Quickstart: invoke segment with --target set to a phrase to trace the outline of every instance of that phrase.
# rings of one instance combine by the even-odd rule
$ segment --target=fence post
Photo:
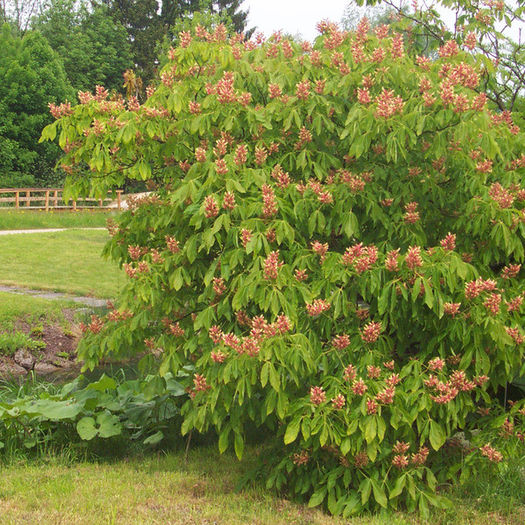
[[[121,195],[122,191],[121,190],[117,190],[117,207],[120,212],[121,209]]]
[[[30,205],[30,194],[31,192],[29,191],[27,191],[25,192],[26,196],[26,207],[29,207]]]
[[[19,191],[17,191],[19,190],[15,191],[15,208],[18,209],[19,207]]]
[[[45,210],[46,212],[49,211],[49,190],[46,190],[45,199]]]
[[[58,190],[54,190],[54,207],[56,208],[58,205]]]

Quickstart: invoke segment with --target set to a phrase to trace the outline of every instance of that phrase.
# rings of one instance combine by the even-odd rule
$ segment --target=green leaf
[[[297,437],[300,429],[302,417],[297,417],[291,421],[288,425],[284,437],[284,443],[287,445],[293,442]]]
[[[222,431],[219,436],[218,447],[221,454],[223,453],[227,450],[228,446],[229,439],[229,434],[231,430],[231,428],[228,424]]]
[[[122,430],[122,426],[118,416],[114,415],[105,412],[98,415],[97,418],[97,424],[99,425],[98,434],[101,438],[107,438],[115,436],[120,434]]]
[[[88,441],[94,438],[97,434],[97,430],[95,424],[95,420],[91,417],[84,417],[79,420],[76,426],[77,431],[81,439]]]
[[[361,501],[364,506],[368,501],[370,496],[371,490],[372,487],[370,478],[366,478],[361,484],[359,488],[359,489],[361,493]]]
[[[239,433],[235,433],[234,446],[235,452],[238,459],[241,460],[243,455],[244,447],[244,441],[242,435]]]
[[[377,503],[384,508],[388,507],[387,506],[387,498],[384,490],[375,479],[372,478],[371,480],[373,491],[374,497]]]
[[[327,492],[327,491],[326,487],[323,487],[313,493],[308,503],[308,507],[313,507],[317,506],[323,502],[326,496]]]
[[[146,445],[155,445],[162,441],[164,437],[164,435],[162,431],[158,431],[147,438],[142,442]]]
[[[394,487],[390,492],[389,497],[389,499],[392,499],[400,495],[402,492],[406,482],[406,474],[402,474],[397,480]]]
[[[78,403],[73,403],[69,400],[63,401],[48,399],[42,399],[40,400],[31,401],[29,405],[25,410],[27,414],[37,416],[42,416],[47,419],[51,420],[74,419],[82,410],[82,405]]]
[[[438,450],[444,444],[446,439],[446,435],[443,429],[440,424],[432,420],[430,424],[430,430],[429,437],[430,443],[434,450]]]
[[[269,375],[270,383],[272,387],[275,391],[279,391],[280,389],[280,377],[278,373],[272,363],[268,363],[270,364],[269,371]]]
[[[370,418],[367,422],[365,428],[365,438],[367,442],[368,443],[369,443],[374,440],[376,436],[377,426],[375,417],[370,417]]]

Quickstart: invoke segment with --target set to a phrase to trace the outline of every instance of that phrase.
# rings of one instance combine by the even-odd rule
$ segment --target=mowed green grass
[[[66,307],[79,308],[78,303],[53,300],[48,300],[40,298],[3,292],[0,292],[0,331],[12,329],[16,320],[25,320],[28,322],[32,322],[44,317],[48,320],[63,320],[62,310]]]
[[[49,211],[49,212],[34,210],[33,211],[5,209],[0,208],[0,230],[58,228],[89,227],[105,227],[108,217],[115,217],[117,212],[95,211]]]
[[[450,510],[435,510],[427,521],[414,514],[398,513],[354,518],[347,520],[331,517],[321,511],[288,500],[264,489],[262,485],[252,485],[240,491],[235,489],[245,470],[251,467],[250,459],[258,450],[252,447],[247,448],[247,459],[239,462],[229,454],[220,455],[215,448],[199,447],[190,451],[187,462],[182,451],[157,456],[135,457],[108,463],[70,462],[59,457],[49,458],[44,462],[22,460],[0,469],[0,523],[16,525],[37,523],[41,525],[73,524],[78,525],[133,525],[146,524],[183,525],[191,524],[242,525],[246,524],[263,525],[344,525],[458,524],[481,525],[505,524],[522,525],[525,517],[522,494],[515,494],[513,499],[506,498],[498,488],[497,479],[490,492],[470,487],[465,497],[454,491],[451,495],[453,506]],[[495,503],[494,498],[502,500],[500,504]]]
[[[111,298],[116,296],[120,287],[124,284],[125,276],[115,263],[102,259],[101,254],[102,249],[109,237],[106,230],[70,230],[59,232],[46,232],[31,234],[13,234],[0,236],[0,284],[15,285],[37,289],[54,290],[77,295],[90,295],[103,298]]]

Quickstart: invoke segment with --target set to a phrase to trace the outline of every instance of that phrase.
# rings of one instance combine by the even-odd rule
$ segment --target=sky
[[[249,8],[248,27],[257,26],[258,30],[268,36],[276,30],[282,29],[286,33],[294,35],[300,34],[304,39],[313,40],[318,34],[315,28],[318,21],[326,19],[339,23],[342,19],[345,8],[349,4],[349,0],[245,0],[242,5],[243,9]]]
[[[346,7],[350,4],[350,0],[243,0],[242,9],[249,8],[248,23],[248,28],[256,26],[258,30],[269,36],[275,31],[280,29],[285,33],[300,36],[307,40],[312,40],[317,36],[316,25],[319,21],[326,19],[340,24]],[[507,34],[517,41],[519,37],[519,29],[522,28],[522,39],[525,38],[525,28],[524,24],[514,25]],[[442,9],[445,22],[448,26],[453,24],[454,17]]]

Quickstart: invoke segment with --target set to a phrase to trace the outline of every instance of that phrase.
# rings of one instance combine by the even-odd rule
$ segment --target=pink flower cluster
[[[347,184],[351,192],[355,194],[361,192],[365,188],[366,182],[361,176],[352,173],[346,170],[341,170],[340,175],[340,180],[346,184]]]
[[[459,52],[459,48],[457,44],[454,40],[448,40],[444,45],[439,48],[438,52],[440,57],[443,58],[449,58],[454,56],[458,54]]]
[[[393,272],[397,272],[399,269],[398,263],[400,249],[396,249],[388,252],[386,256],[385,262],[385,266],[387,270]]]
[[[465,283],[465,297],[468,299],[472,299],[477,297],[484,291],[493,291],[497,289],[497,283],[493,280],[489,279],[485,280],[478,278],[478,279]]]
[[[514,197],[509,191],[502,187],[500,183],[495,183],[490,186],[488,193],[491,199],[498,203],[499,207],[504,209],[511,207],[514,202]]]
[[[167,247],[170,252],[174,254],[179,252],[180,250],[179,244],[177,240],[173,237],[169,236],[165,236],[165,240]]]
[[[312,403],[313,404],[317,406],[318,406],[326,401],[326,394],[323,388],[318,386],[313,386],[310,390],[310,399]]]
[[[516,345],[520,345],[525,341],[525,337],[521,334],[518,328],[506,327],[505,326],[505,330],[508,335],[513,339]]]
[[[348,247],[342,257],[342,265],[349,266],[353,265],[357,273],[361,274],[369,269],[377,261],[378,255],[377,249],[374,245],[364,246],[361,242],[353,246]]]
[[[350,337],[346,334],[342,334],[334,336],[331,343],[333,347],[339,350],[343,350],[349,346],[350,344]]]
[[[459,312],[459,308],[460,310],[461,303],[444,303],[443,306],[444,313],[453,317],[455,317]]]
[[[411,202],[405,205],[405,213],[403,218],[406,223],[412,224],[418,222],[420,219],[420,215],[417,209],[419,205],[417,202]]]
[[[500,309],[500,305],[502,298],[500,294],[496,293],[492,293],[484,300],[483,304],[488,311],[493,315],[497,315]]]
[[[324,312],[330,309],[331,305],[328,301],[321,299],[316,299],[310,304],[306,304],[306,308],[308,315],[313,316],[311,317],[316,317],[320,315]]]
[[[418,246],[412,246],[408,248],[406,257],[405,258],[405,263],[409,269],[413,270],[418,267],[421,267],[423,263],[421,256],[421,248]]]
[[[381,94],[377,96],[376,101],[377,106],[376,115],[378,117],[385,118],[389,118],[395,114],[402,111],[404,104],[404,102],[400,96],[395,96],[393,91],[383,88]]]
[[[436,376],[430,375],[428,379],[424,381],[425,387],[434,389],[437,391],[437,395],[432,395],[430,396],[433,401],[439,404],[445,404],[453,400],[457,395],[459,391],[450,383],[444,383],[438,380]]]
[[[291,181],[289,174],[283,170],[280,164],[276,164],[272,170],[271,175],[276,181],[277,186],[281,189],[286,189]]]
[[[306,100],[309,97],[310,93],[310,82],[307,80],[305,80],[296,84],[296,94],[298,98],[302,100]]]
[[[331,401],[334,409],[338,410],[342,409],[345,405],[346,401],[345,397],[341,394],[337,394]]]
[[[66,116],[71,115],[73,112],[70,102],[65,102],[67,103],[62,103],[58,106],[53,103],[49,103],[48,106],[50,110],[51,115],[56,119]]]
[[[354,381],[352,385],[352,392],[356,395],[364,395],[368,388],[364,381],[360,378],[359,379]]]
[[[440,241],[440,244],[442,248],[446,251],[452,251],[455,249],[456,245],[456,235],[449,232],[445,238]]]
[[[361,331],[361,338],[364,342],[368,343],[372,343],[376,342],[379,337],[380,333],[382,329],[382,322],[369,322]]]
[[[247,147],[243,144],[239,144],[236,149],[235,154],[234,161],[237,166],[239,166],[245,164],[247,160]]]
[[[502,278],[505,279],[511,279],[517,276],[521,268],[521,264],[510,264],[512,265],[505,266],[502,271]]]
[[[378,403],[386,405],[388,404],[392,404],[393,402],[394,397],[395,393],[395,388],[392,387],[388,387],[383,390],[377,393],[375,398]]]
[[[324,260],[329,247],[327,243],[321,243],[318,241],[312,241],[311,244],[312,249],[320,258],[320,259],[321,264]]]
[[[278,211],[277,204],[274,191],[269,185],[265,184],[262,186],[263,202],[263,209],[262,214],[264,218],[269,218],[275,215]]]
[[[306,270],[304,269],[296,269],[295,272],[295,276],[296,280],[300,282],[304,281],[308,278],[308,274]]]
[[[216,201],[214,196],[213,195],[209,195],[205,197],[204,201],[205,217],[207,218],[211,218],[216,217],[219,213],[219,208]]]
[[[506,301],[507,309],[508,312],[512,312],[515,311],[519,312],[524,298],[522,295],[518,295],[509,301]]]
[[[222,203],[223,208],[228,210],[232,210],[234,209],[236,205],[235,201],[235,197],[234,193],[230,192],[225,192],[223,198],[223,205]]]
[[[279,261],[279,251],[278,250],[270,252],[266,258],[264,262],[264,275],[266,279],[273,280],[277,279],[279,268],[285,264],[281,261]]]

